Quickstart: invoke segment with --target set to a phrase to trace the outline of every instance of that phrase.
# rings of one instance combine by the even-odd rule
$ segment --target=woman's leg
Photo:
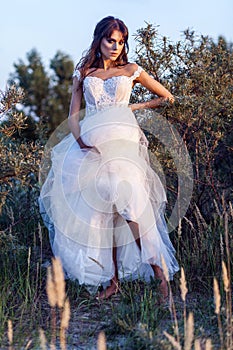
[[[168,287],[167,282],[165,278],[164,274],[161,268],[157,265],[155,265],[151,264],[155,277],[161,280],[161,282],[159,288],[164,300],[168,297]],[[140,250],[141,250],[141,245],[139,231],[139,227],[137,223],[129,220],[126,220],[133,234],[135,240]]]
[[[116,260],[117,248],[115,247],[113,247],[113,260],[115,268],[115,274],[113,278],[111,279],[111,283],[109,287],[108,287],[100,293],[99,294],[97,297],[98,300],[107,299],[118,292],[119,288],[118,272],[117,267],[117,258]]]
[[[108,287],[100,293],[99,294],[97,297],[98,300],[107,299],[118,292],[119,290],[118,270],[117,265],[117,248],[115,242],[112,250],[112,255],[114,266],[115,271],[114,276],[111,280],[111,283],[109,287]],[[116,214],[113,222],[114,224],[114,226],[117,219]]]
[[[115,274],[113,278],[111,279],[111,283],[109,287],[105,290],[100,293],[97,298],[98,300],[105,299],[106,299],[117,293],[119,289],[118,271],[117,266],[117,248],[115,245],[113,248],[113,259],[115,270]],[[158,265],[151,265],[152,268],[154,272],[155,277],[161,280],[160,284],[159,289],[162,295],[162,297],[161,301],[164,301],[168,296],[168,285],[162,270]],[[129,220],[126,220],[133,234],[136,243],[139,249],[141,250],[141,245],[139,232],[139,228],[137,223]]]

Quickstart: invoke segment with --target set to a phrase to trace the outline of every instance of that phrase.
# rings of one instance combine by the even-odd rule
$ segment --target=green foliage
[[[74,66],[72,61],[69,56],[64,54],[60,51],[58,51],[50,63],[50,67],[53,71],[53,74],[51,78],[51,83],[52,87],[50,93],[49,99],[47,99],[48,107],[48,115],[51,115],[50,122],[50,129],[53,130],[68,116],[69,108],[71,93],[71,76],[73,72]]]
[[[194,190],[189,210],[172,238],[176,247],[178,260],[185,269],[189,291],[204,291],[206,296],[212,293],[212,275],[219,277],[221,273],[221,260],[228,260],[231,265],[229,252],[233,250],[232,223],[232,207],[230,203],[232,196],[232,122],[233,60],[232,45],[225,42],[224,38],[219,38],[217,43],[207,37],[196,37],[195,32],[185,31],[183,39],[177,43],[172,43],[165,37],[160,37],[156,28],[149,24],[145,28],[139,29],[136,36],[137,43],[136,56],[138,63],[171,90],[177,99],[173,106],[165,106],[159,111],[179,132],[191,156],[194,173]],[[34,319],[40,306],[41,293],[44,289],[41,265],[49,246],[45,228],[38,228],[39,216],[37,201],[39,192],[38,177],[40,162],[48,133],[67,117],[70,98],[71,75],[73,70],[73,63],[67,55],[58,51],[50,63],[51,74],[46,73],[41,57],[35,49],[27,54],[27,62],[19,61],[15,66],[15,73],[11,76],[16,84],[10,85],[7,91],[1,93],[0,110],[0,188],[1,192],[0,203],[0,265],[1,269],[0,338],[2,337],[8,319]],[[90,312],[92,305],[97,310],[95,316],[99,326],[100,314],[111,323],[107,336],[121,334],[126,349],[150,348],[167,349],[172,348],[162,335],[164,328],[172,335],[171,323],[163,309],[155,307],[157,298],[155,285],[148,284],[126,283],[122,286],[120,302],[108,310],[109,314],[85,293],[85,299],[80,296],[84,288],[70,282],[68,290],[75,307],[86,316],[86,306]],[[169,203],[173,203],[179,193],[176,170],[172,156],[152,133],[147,133],[152,154],[156,156],[163,168],[166,177]],[[204,301],[196,313],[197,323],[206,323],[203,328],[197,331],[197,336],[204,337],[210,327],[216,333],[216,319],[212,317],[213,305]],[[132,99],[132,103],[151,98],[151,94],[136,85]],[[45,247],[41,248],[42,234],[45,238]],[[87,329],[88,336],[93,335],[95,330]],[[174,289],[177,289],[178,277],[175,277]],[[211,326],[206,319],[206,311],[210,319]],[[226,217],[230,219],[226,229]],[[179,307],[178,317],[183,313]]]
[[[55,129],[68,115],[71,92],[71,78],[74,66],[73,62],[69,56],[59,51],[55,55],[50,61],[51,75],[47,72],[40,56],[36,49],[33,49],[27,53],[27,60],[26,64],[21,58],[19,62],[14,64],[15,71],[11,76],[9,81],[15,83],[24,90],[25,94],[23,105],[28,108],[22,110],[24,111],[32,124],[38,117],[41,122],[46,123],[49,133]]]
[[[42,151],[42,142],[39,137],[36,141],[25,139],[24,132],[28,125],[27,123],[28,119],[21,113],[17,112],[16,105],[22,102],[24,95],[21,88],[16,88],[13,84],[1,97],[1,114],[3,121],[0,126],[0,154],[1,158],[0,171],[0,187],[1,191],[0,210],[1,215],[0,220],[1,228],[3,231],[6,227],[11,228],[14,222],[22,222],[27,218],[34,218],[35,208],[35,202],[38,195],[37,177]]]
[[[49,88],[49,80],[45,71],[41,58],[38,53],[35,49],[34,49],[27,53],[27,63],[24,63],[22,59],[19,60],[19,62],[14,64],[15,70],[15,74],[11,78],[19,81],[19,85],[27,91],[27,96],[24,103],[26,107],[27,106],[31,107],[32,110],[30,112],[34,109],[35,115],[41,115],[44,111],[44,102],[48,94]],[[40,103],[37,102],[40,101]]]
[[[202,36],[197,37],[195,33],[186,29],[184,33],[184,39],[175,43],[170,42],[168,38],[159,36],[157,29],[148,23],[147,26],[138,30],[135,38],[137,43],[136,52],[137,62],[141,65],[156,78],[158,76],[161,82],[174,94],[176,101],[172,107],[166,107],[160,111],[163,116],[168,119],[179,132],[190,154],[193,165],[195,186],[189,212],[191,216],[194,212],[196,205],[209,223],[213,218],[213,200],[220,202],[223,194],[227,202],[232,199],[232,166],[233,162],[232,149],[233,130],[232,126],[233,110],[233,55],[232,44],[228,44],[221,36],[216,44],[211,38]],[[158,140],[152,141],[151,146],[160,158],[162,153],[163,163],[167,166],[166,173],[170,179],[169,185],[174,188],[176,174],[174,167],[158,144]],[[150,94],[140,87],[136,87],[133,100],[152,98]]]
[[[216,204],[221,214],[224,204],[231,200],[232,176],[232,90],[233,86],[232,69],[232,46],[220,38],[216,44],[208,37],[196,37],[194,32],[184,31],[184,39],[174,44],[165,37],[160,37],[156,28],[148,24],[146,28],[139,29],[136,36],[137,45],[136,52],[138,63],[153,75],[159,76],[162,83],[170,89],[177,99],[173,106],[166,106],[159,111],[177,129],[191,156],[194,172],[194,189],[190,207],[176,234],[172,237],[178,252],[178,260],[186,262],[188,266],[196,271],[199,260],[204,259],[208,268],[203,273],[198,269],[199,274],[209,276],[217,273],[214,263],[214,255],[218,262],[221,260],[219,246],[222,233],[221,226],[215,226]],[[39,55],[35,49],[26,55],[29,63],[24,64],[22,60],[16,65],[15,77],[20,86],[24,86],[26,91],[13,85],[1,96],[1,113],[8,118],[1,125],[1,169],[0,184],[2,192],[1,201],[2,213],[1,224],[4,230],[12,226],[12,210],[17,223],[23,222],[23,219],[38,218],[37,197],[39,192],[38,181],[39,165],[46,139],[45,126],[42,116],[49,108],[59,120],[63,115],[63,107],[68,108],[69,100],[70,79],[73,68],[73,63],[68,56],[58,51],[49,65],[54,73],[48,78]],[[165,172],[168,191],[168,213],[171,209],[179,191],[175,165],[172,157],[152,134],[147,134],[150,144],[151,152],[156,155]],[[26,132],[29,125],[28,114],[32,119],[33,113],[42,113],[40,121],[34,124],[34,139],[29,141]],[[136,85],[132,100],[137,101],[150,98],[151,94]],[[16,108],[20,105],[29,107],[27,116]],[[198,250],[197,259],[190,258],[194,245]],[[205,256],[210,244],[211,256]]]

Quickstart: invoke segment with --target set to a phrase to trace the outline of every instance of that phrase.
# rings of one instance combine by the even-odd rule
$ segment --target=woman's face
[[[102,56],[103,59],[106,60],[110,60],[115,61],[121,53],[124,47],[124,40],[123,36],[121,32],[117,30],[114,30],[110,37],[111,38],[105,38],[105,37],[101,40],[100,49]]]

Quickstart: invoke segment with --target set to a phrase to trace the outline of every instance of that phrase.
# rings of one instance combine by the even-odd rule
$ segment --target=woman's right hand
[[[80,136],[75,140],[78,142],[78,143],[81,149],[86,149],[84,148],[89,149],[94,147],[90,146],[89,146],[85,144]]]

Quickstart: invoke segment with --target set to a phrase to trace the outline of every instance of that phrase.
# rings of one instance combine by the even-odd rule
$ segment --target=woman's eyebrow
[[[115,39],[110,37],[107,39],[112,40],[115,42],[118,40]],[[124,39],[123,38],[119,40],[119,42],[122,41],[124,42]]]

